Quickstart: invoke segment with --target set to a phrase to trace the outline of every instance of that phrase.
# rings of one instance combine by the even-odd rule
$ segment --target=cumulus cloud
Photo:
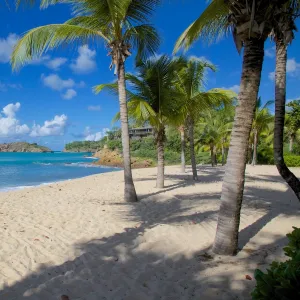
[[[73,79],[65,79],[67,80],[62,79],[56,74],[51,74],[47,76],[46,77],[43,73],[41,77],[44,85],[54,90],[59,91],[70,88],[74,87],[75,83]]]
[[[8,63],[10,59],[13,49],[13,48],[16,43],[18,39],[18,36],[15,34],[11,34],[13,33],[9,34],[7,38],[0,38],[0,63]]]
[[[3,92],[7,91],[9,88],[14,89],[21,89],[22,87],[22,85],[20,84],[18,84],[4,83],[0,81],[0,91]]]
[[[77,92],[73,89],[68,89],[63,95],[62,93],[62,97],[67,100],[70,100],[76,96],[77,96]]]
[[[86,142],[87,141],[97,141],[101,140],[105,135],[106,137],[108,130],[109,132],[109,128],[103,128],[102,131],[97,132],[93,133],[91,133],[90,127],[86,127],[84,133]]]
[[[16,114],[19,110],[21,106],[22,105],[18,102],[15,104],[11,103],[11,104],[6,105],[2,110],[0,114],[0,137],[12,137],[21,136],[26,134],[30,131],[29,127],[25,124],[20,124],[20,121],[16,118]]]
[[[95,70],[97,67],[95,60],[96,52],[95,50],[90,50],[87,45],[83,46],[80,46],[78,50],[79,54],[79,55],[75,61],[70,66],[71,69],[76,73],[82,74],[86,74],[91,72]]]
[[[54,58],[52,59],[50,55],[44,55],[42,56],[33,58],[32,60],[28,62],[28,65],[43,65],[55,71],[58,71],[62,65],[64,65],[68,60],[67,58],[61,57]]]
[[[296,58],[292,58],[287,60],[286,69],[287,75],[292,77],[296,77],[299,76],[300,72],[300,63],[299,63],[294,59]],[[274,81],[275,79],[275,70],[274,72],[270,72],[268,76],[270,80]]]
[[[276,47],[274,46],[265,50],[265,55],[270,58],[274,58],[276,54]]]
[[[275,72],[270,72],[268,76],[271,81],[274,81],[275,79]]]
[[[65,131],[67,124],[67,116],[63,114],[64,115],[57,115],[50,121],[46,120],[42,126],[40,125],[34,124],[32,130],[30,134],[31,137],[35,137],[54,136],[63,135]]]
[[[97,106],[90,105],[89,107],[88,105],[88,110],[91,111],[100,111],[101,109],[100,105],[95,105]]]
[[[238,94],[240,90],[240,86],[238,85],[234,85],[230,87],[222,87],[222,89],[224,89],[231,90],[237,94]]]
[[[57,71],[55,70],[59,70],[62,65],[64,65],[67,61],[67,59],[63,57],[58,57],[53,59],[52,59],[46,62],[46,66],[51,69]]]

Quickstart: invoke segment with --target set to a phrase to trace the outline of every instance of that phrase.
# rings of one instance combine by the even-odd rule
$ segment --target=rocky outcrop
[[[46,152],[52,152],[52,150],[46,147],[42,146],[39,145],[35,143],[31,144],[26,142],[16,142],[14,143],[10,143],[0,144],[0,152],[41,152],[39,153]]]
[[[95,153],[94,156],[95,157],[99,158],[99,160],[95,162],[95,164],[99,165],[117,167],[123,168],[123,161],[122,156],[118,150],[116,150],[112,151],[105,147],[101,150]],[[132,169],[133,168],[144,168],[151,167],[155,166],[155,163],[150,159],[132,157],[131,162]]]

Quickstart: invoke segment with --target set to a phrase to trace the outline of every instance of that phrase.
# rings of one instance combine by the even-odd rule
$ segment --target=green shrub
[[[264,273],[260,270],[255,271],[256,286],[251,295],[253,300],[296,300],[300,299],[300,228],[292,227],[294,228],[293,232],[287,235],[289,241],[288,245],[284,249],[285,255],[291,259],[281,263],[273,261],[269,269]]]
[[[300,167],[300,156],[292,155],[286,155],[285,157],[284,155],[285,162],[288,167]]]

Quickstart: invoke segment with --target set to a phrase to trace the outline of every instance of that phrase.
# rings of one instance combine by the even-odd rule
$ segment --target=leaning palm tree
[[[286,97],[286,75],[287,53],[287,46],[294,40],[294,31],[296,30],[295,19],[299,16],[300,6],[300,0],[291,0],[286,2],[282,9],[281,13],[273,23],[273,36],[276,43],[276,60],[275,83],[275,116],[274,139],[274,159],[278,170],[283,179],[287,182],[292,189],[299,200],[300,200],[300,181],[290,170],[285,164],[283,152],[284,138],[285,111]]]
[[[115,73],[118,79],[118,89],[122,135],[123,157],[124,163],[125,201],[129,202],[133,202],[137,201],[136,191],[133,182],[131,169],[129,139],[128,120],[126,100],[125,73],[125,64],[126,60],[131,54],[131,49],[137,49],[137,60],[144,57],[149,53],[154,53],[158,46],[159,42],[158,36],[154,28],[148,24],[149,17],[158,1],[154,0],[123,0],[125,1],[113,0],[108,1],[104,0],[95,1],[93,0],[44,0],[42,4],[45,7],[53,3],[66,3],[70,4],[75,17],[62,24],[54,24],[38,27],[30,31],[23,36],[16,45],[13,52],[11,60],[13,69],[15,69],[50,49],[63,45],[79,42],[85,44],[90,40],[97,42],[104,42],[112,59],[111,68],[115,66]]]
[[[144,61],[140,61],[137,65],[137,75],[130,74],[126,74],[126,78],[132,91],[127,91],[128,101],[128,113],[130,118],[136,123],[140,125],[144,123],[150,124],[154,128],[157,151],[157,177],[156,188],[164,188],[164,145],[166,137],[165,130],[167,125],[173,125],[177,126],[182,123],[182,115],[180,109],[180,104],[178,100],[180,95],[178,91],[174,86],[175,71],[183,66],[185,62],[181,58],[177,59],[172,59],[165,55],[161,55],[163,56],[150,58]],[[96,94],[104,89],[115,91],[115,83],[99,85],[95,87]],[[114,120],[118,120],[120,114],[117,114]]]
[[[194,127],[196,121],[203,112],[226,103],[231,102],[231,98],[235,97],[235,94],[231,91],[220,89],[213,89],[205,92],[203,88],[205,84],[205,71],[208,69],[215,71],[216,67],[212,64],[194,57],[190,57],[186,62],[183,68],[176,72],[175,88],[180,92],[181,109],[183,116],[184,124],[188,127],[188,131],[190,148],[190,153],[193,176],[193,180],[198,180],[195,152],[194,139]]]
[[[230,147],[223,184],[219,216],[216,236],[213,248],[214,253],[229,255],[233,255],[237,252],[238,246],[238,236],[240,220],[240,213],[243,196],[245,177],[245,171],[247,156],[249,139],[257,96],[260,84],[262,67],[264,55],[264,43],[272,29],[272,22],[279,14],[285,0],[212,0],[209,5],[199,18],[189,26],[176,43],[175,51],[182,47],[188,48],[195,41],[199,38],[208,39],[219,37],[225,32],[232,32],[237,49],[240,52],[244,47],[243,58],[243,69],[241,79],[240,90],[231,139]]]
[[[252,164],[254,167],[257,163],[257,149],[259,142],[261,133],[267,129],[274,118],[273,117],[270,113],[268,109],[268,106],[272,104],[275,101],[270,101],[266,102],[263,106],[262,103],[260,96],[257,100],[256,105],[254,116],[251,133],[253,142],[252,145],[253,152],[252,155]]]

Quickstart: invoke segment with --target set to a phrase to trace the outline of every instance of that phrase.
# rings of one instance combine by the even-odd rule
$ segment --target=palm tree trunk
[[[213,252],[222,255],[233,255],[237,252],[238,244],[238,234],[240,222],[240,213],[243,197],[245,174],[245,170],[247,159],[249,139],[254,115],[254,110],[256,103],[261,77],[261,73],[264,55],[264,40],[252,38],[250,40],[246,40],[244,44],[243,70],[241,79],[240,90],[232,132],[229,152],[227,160],[226,169],[222,187],[221,202],[216,235],[213,247]]]
[[[254,136],[253,149],[253,153],[252,166],[255,166],[257,163],[257,141],[258,135],[257,130],[254,130]]]
[[[289,140],[289,152],[292,153],[293,151],[294,138],[292,135]]]
[[[124,164],[124,181],[125,185],[124,196],[124,200],[127,202],[137,202],[137,197],[135,187],[133,181],[131,168],[130,145],[129,135],[127,106],[125,78],[125,68],[124,63],[120,60],[118,68],[118,87],[119,97],[120,113],[120,117],[122,137],[123,158]]]
[[[185,173],[185,129],[183,125],[179,127],[180,134],[181,140],[181,172],[184,173]]]
[[[222,166],[226,165],[225,164],[225,147],[224,146],[225,140],[223,137],[222,146]]]
[[[166,129],[162,128],[158,130],[157,135],[156,141],[157,145],[157,158],[158,156],[157,163],[157,180],[156,187],[159,188],[164,188],[164,146],[165,134],[165,130]]]
[[[210,145],[210,149],[211,161],[211,166],[214,167],[214,160],[213,147],[214,146]]]
[[[285,115],[286,93],[286,73],[287,51],[286,45],[282,41],[278,40],[276,43],[276,69],[275,80],[276,84],[275,89],[275,116],[274,139],[274,159],[278,170],[283,179],[287,182],[292,189],[299,200],[300,200],[300,182],[296,176],[292,173],[286,165],[284,161],[283,150],[283,143],[284,127]]]
[[[217,158],[217,153],[216,146],[214,146],[213,149],[213,154],[214,162],[214,166],[217,166],[218,165]]]
[[[189,128],[189,133],[190,149],[190,153],[191,161],[193,176],[193,180],[198,181],[197,168],[195,155],[194,140],[194,121],[189,116],[188,120]]]

